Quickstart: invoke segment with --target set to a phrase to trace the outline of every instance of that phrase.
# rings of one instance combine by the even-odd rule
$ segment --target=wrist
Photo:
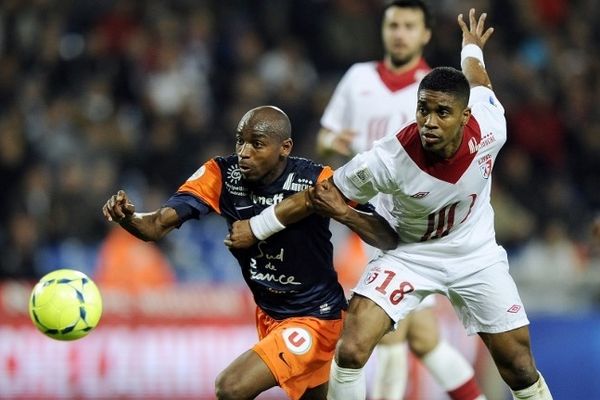
[[[477,60],[481,63],[484,68],[485,66],[483,57],[483,53],[481,48],[475,44],[471,43],[464,46],[461,51],[461,67],[467,58],[473,58]]]
[[[275,204],[263,210],[260,214],[253,217],[249,220],[250,227],[254,236],[259,240],[263,240],[284,229],[285,229],[285,225],[282,224],[277,217],[275,211]]]
[[[124,226],[130,225],[130,224],[134,218],[134,214],[125,214],[125,216],[116,221],[119,225]]]
[[[356,211],[351,207],[350,206],[346,206],[346,208],[344,212],[337,215],[333,216],[333,219],[343,224],[348,223],[350,223],[355,215],[356,215]]]

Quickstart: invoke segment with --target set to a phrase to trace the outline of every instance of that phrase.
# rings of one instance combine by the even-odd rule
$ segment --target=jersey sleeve
[[[199,219],[201,215],[206,215],[213,211],[211,208],[198,198],[190,194],[182,193],[176,193],[170,197],[164,206],[172,208],[175,210],[179,218],[180,222],[179,226],[190,219]]]
[[[335,184],[338,188],[348,199],[361,204],[367,203],[372,198],[379,193],[394,193],[396,186],[389,164],[392,159],[393,141],[397,141],[393,135],[392,137],[381,140],[370,150],[357,155],[346,164],[334,172],[333,178]]]
[[[216,212],[220,214],[220,199],[222,188],[222,180],[221,169],[214,159],[208,161],[201,167],[182,185],[178,189],[177,193],[182,194],[189,194],[199,199]]]
[[[487,132],[493,132],[502,143],[506,140],[506,127],[505,110],[493,91],[489,88],[484,86],[477,86],[472,88],[470,92],[469,105],[471,107],[472,113],[477,119],[482,129]]]
[[[350,68],[342,78],[338,84],[328,104],[320,121],[321,126],[334,132],[338,132],[345,128],[349,127],[350,123],[349,118],[352,112],[351,107],[350,97],[353,68]]]
[[[332,168],[328,166],[324,166],[322,170],[317,178],[317,182],[321,182],[326,180],[333,176],[333,172]]]

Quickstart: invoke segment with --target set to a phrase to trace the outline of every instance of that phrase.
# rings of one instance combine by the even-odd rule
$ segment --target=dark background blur
[[[59,266],[74,265],[94,273],[100,246],[111,226],[102,220],[101,205],[120,188],[127,189],[139,211],[158,208],[207,158],[232,152],[235,125],[246,110],[262,104],[275,104],[291,115],[296,154],[317,158],[313,149],[320,116],[340,76],[354,62],[382,58],[379,33],[381,0],[148,1],[36,0],[3,0],[0,6],[0,203],[0,278],[35,278]],[[534,287],[539,279],[549,279],[561,286],[590,281],[598,268],[598,247],[591,239],[591,223],[600,210],[600,116],[594,104],[600,88],[598,1],[535,0],[525,1],[473,1],[449,0],[431,2],[436,22],[426,56],[431,65],[459,65],[460,35],[455,16],[472,6],[487,12],[496,31],[485,52],[485,60],[497,93],[507,111],[509,138],[495,169],[494,192],[498,239],[509,251],[516,277]],[[210,233],[223,225],[209,219],[161,244],[179,280],[239,280],[236,269],[225,272],[216,260],[227,257],[219,235]],[[599,289],[579,291],[587,304],[598,303]]]
[[[3,310],[0,333],[0,393],[27,394],[30,383],[57,377],[47,375],[54,356],[43,362],[23,337],[36,339],[32,343],[65,352],[65,369],[68,395],[85,397],[78,380],[91,376],[78,366],[92,352],[100,375],[124,354],[155,372],[142,382],[155,382],[191,372],[186,363],[170,369],[138,357],[137,339],[162,332],[134,328],[130,337],[118,329],[131,318],[118,319],[126,304],[145,309],[134,297],[129,303],[107,294],[111,285],[136,293],[150,286],[174,286],[176,297],[153,296],[153,308],[164,302],[160,322],[181,308],[203,306],[221,315],[234,308],[231,299],[248,293],[227,289],[242,286],[239,269],[222,244],[226,226],[216,215],[184,226],[157,245],[144,245],[103,220],[101,207],[110,196],[123,187],[140,211],[157,209],[207,158],[232,153],[235,126],[246,110],[267,103],[281,107],[291,117],[296,154],[319,159],[314,151],[320,116],[342,74],[354,62],[381,59],[380,10],[384,0],[141,1],[52,0],[1,0],[0,7],[0,281]],[[436,22],[426,57],[431,66],[459,66],[460,34],[455,17],[472,7],[489,13],[488,22],[497,29],[485,50],[485,61],[497,94],[506,109],[509,139],[495,167],[493,196],[498,240],[508,251],[512,270],[531,318],[535,353],[556,398],[563,398],[598,398],[600,386],[591,387],[592,373],[600,367],[600,239],[592,239],[592,223],[600,213],[600,114],[595,107],[600,87],[600,0],[442,0],[430,1]],[[26,306],[29,287],[18,282],[32,282],[51,270],[70,266],[91,274],[103,289],[107,326],[72,347],[54,347],[27,323]],[[242,339],[226,327],[214,334],[212,321],[204,319],[205,325],[181,329],[177,340],[169,332],[155,338],[157,343],[182,345],[176,360],[212,360],[212,375],[255,340],[249,324]],[[210,393],[213,377],[200,365],[195,377],[204,377],[203,389]],[[239,300],[233,315],[251,316],[250,301]],[[122,393],[106,382],[88,393]],[[197,351],[215,352],[196,357],[184,357],[192,341]],[[216,289],[210,303],[194,285]],[[455,341],[465,337],[460,327],[452,330]],[[222,346],[206,346],[204,341],[223,340]],[[18,332],[22,323],[27,324],[27,336]],[[121,346],[111,353],[106,341]],[[189,320],[183,312],[173,324]],[[22,315],[12,326],[11,312]],[[21,361],[24,352],[33,356]]]

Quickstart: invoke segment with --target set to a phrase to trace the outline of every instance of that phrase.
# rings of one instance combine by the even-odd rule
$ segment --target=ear
[[[283,141],[281,145],[280,152],[280,157],[285,158],[289,156],[293,147],[293,139],[289,138]]]
[[[463,110],[461,120],[461,127],[464,127],[468,122],[471,116],[471,109],[468,107]]]
[[[422,42],[423,46],[427,45],[430,41],[432,36],[432,33],[430,29],[426,29],[424,35],[423,33],[423,38]]]

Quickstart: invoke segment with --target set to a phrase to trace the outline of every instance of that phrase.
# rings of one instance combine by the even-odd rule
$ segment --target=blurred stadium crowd
[[[235,125],[246,110],[261,104],[275,104],[287,112],[292,121],[296,154],[320,159],[314,151],[320,116],[340,76],[354,62],[382,58],[379,29],[382,0],[238,0],[233,1],[157,0],[3,0],[0,4],[0,214],[0,279],[35,278],[57,267],[75,266],[93,274],[111,227],[102,219],[101,206],[118,188],[126,188],[139,210],[155,209],[209,157],[232,152]],[[436,21],[426,57],[430,65],[459,65],[460,36],[455,15],[472,7],[486,11],[496,31],[486,51],[486,64],[498,95],[507,110],[509,140],[495,168],[494,204],[497,215],[497,239],[509,250],[514,272],[529,309],[566,310],[576,307],[600,308],[600,245],[591,238],[591,223],[600,210],[600,115],[593,103],[600,90],[600,3],[596,0],[444,0],[431,1]],[[222,221],[210,217],[160,243],[176,281],[201,280],[240,282],[239,271],[221,243],[226,231]]]

